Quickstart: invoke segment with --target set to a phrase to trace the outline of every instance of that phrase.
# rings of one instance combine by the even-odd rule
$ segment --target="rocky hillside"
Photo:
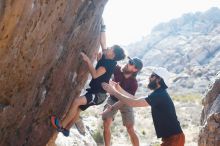
[[[80,58],[79,51],[85,51],[89,57],[94,59],[93,55],[98,49],[100,26],[102,13],[107,0],[36,0],[32,1],[28,0],[1,0],[0,3],[0,122],[0,146],[45,146],[55,131],[50,124],[49,116],[55,114],[60,117],[63,117],[68,109],[73,98],[78,96],[87,79],[87,71]]]
[[[201,12],[184,14],[182,17],[172,20],[166,23],[162,23],[158,25],[152,30],[151,34],[139,42],[132,44],[127,47],[129,51],[128,52],[133,56],[137,56],[143,59],[145,66],[162,66],[167,67],[171,71],[178,74],[176,80],[174,80],[173,88],[176,90],[182,90],[186,89],[186,92],[190,92],[199,91],[204,92],[204,90],[207,86],[209,81],[211,80],[210,78],[216,74],[220,67],[220,13],[220,9],[216,8],[212,8],[205,12]]]

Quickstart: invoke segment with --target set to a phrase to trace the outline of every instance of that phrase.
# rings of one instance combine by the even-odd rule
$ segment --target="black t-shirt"
[[[95,69],[97,70],[98,68],[102,66],[103,67],[106,69],[106,72],[102,75],[95,79],[93,79],[91,80],[89,86],[90,84],[90,89],[87,89],[88,92],[95,93],[101,92],[102,93],[106,93],[104,89],[102,88],[101,83],[104,82],[108,83],[113,73],[117,63],[116,61],[108,59],[105,59],[105,58],[104,54],[101,59],[98,61]]]
[[[147,97],[145,99],[151,107],[152,115],[153,120],[156,132],[158,138],[165,138],[182,132],[182,130],[180,126],[180,124],[177,118],[175,108],[173,103],[169,95],[165,89],[159,88],[153,92]]]

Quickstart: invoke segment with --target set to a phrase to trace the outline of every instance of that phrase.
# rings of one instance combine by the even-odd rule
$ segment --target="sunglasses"
[[[135,65],[134,64],[133,60],[130,59],[128,63],[131,65]]]
[[[131,58],[128,63],[131,65],[132,65],[137,69],[138,69],[135,64],[133,60]]]

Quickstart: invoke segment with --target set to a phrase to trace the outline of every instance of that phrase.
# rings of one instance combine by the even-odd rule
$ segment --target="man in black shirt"
[[[139,98],[135,97],[127,92],[121,88],[119,84],[112,82],[110,84],[104,83],[102,85],[105,90],[112,95],[116,97],[121,101],[130,106],[139,107],[147,106],[150,105],[151,107],[152,112],[152,116],[156,133],[158,138],[162,138],[162,142],[161,146],[184,146],[185,138],[176,115],[175,108],[171,98],[170,97],[166,90],[168,87],[167,88],[169,77],[169,72],[164,68],[156,68],[151,75],[149,79],[149,81],[148,88],[154,91],[147,97],[141,98]]]
[[[65,136],[69,136],[69,130],[78,118],[81,110],[83,111],[87,109],[89,107],[94,105],[98,105],[104,102],[107,97],[106,92],[103,88],[102,89],[101,83],[105,82],[108,83],[113,73],[116,66],[117,62],[125,58],[125,53],[123,49],[119,46],[115,45],[109,48],[106,47],[106,46],[104,26],[103,24],[101,27],[100,41],[103,54],[101,58],[102,59],[99,59],[95,68],[94,68],[92,63],[91,61],[85,53],[81,52],[81,54],[83,61],[87,64],[88,68],[89,71],[92,77],[92,79],[90,82],[90,87],[91,88],[87,89],[87,93],[83,96],[77,97],[72,103],[70,108],[65,117],[62,121],[62,124],[56,116],[52,116],[51,118],[51,122],[54,127],[59,131],[57,132],[62,132]]]

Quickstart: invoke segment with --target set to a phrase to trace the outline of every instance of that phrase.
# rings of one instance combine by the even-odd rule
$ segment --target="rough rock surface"
[[[215,81],[209,89],[206,95],[203,99],[202,102],[204,107],[201,115],[201,123],[202,127],[200,131],[198,145],[201,146],[219,146],[220,144],[220,71]]]
[[[0,122],[0,146],[43,146],[48,142],[54,131],[49,122],[49,116],[54,113],[60,117],[64,116],[72,100],[79,95],[81,90],[84,85],[87,78],[87,72],[86,67],[82,62],[79,54],[83,49],[93,61],[94,59],[94,54],[98,49],[98,36],[100,29],[101,16],[107,0],[18,0],[1,0],[0,3]]]
[[[68,137],[63,136],[63,134],[59,133],[56,139],[55,144],[57,146],[97,146],[97,145],[91,134],[92,132],[90,130],[83,126],[85,128],[83,128],[84,130],[82,131],[86,132],[82,134],[81,135],[77,129],[75,123],[70,130],[70,136]],[[83,125],[84,125],[83,121],[79,120],[81,121],[76,121],[82,124]],[[82,127],[80,127],[81,128],[82,130]],[[50,146],[49,144],[48,146]]]

